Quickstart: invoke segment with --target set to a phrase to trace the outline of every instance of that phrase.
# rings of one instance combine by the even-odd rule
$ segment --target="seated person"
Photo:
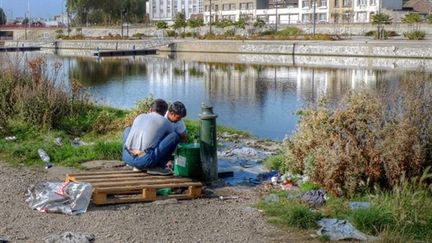
[[[165,115],[166,118],[173,124],[175,132],[180,135],[180,141],[182,142],[186,142],[187,140],[186,127],[182,119],[182,118],[186,117],[187,113],[187,112],[186,108],[182,102],[178,101],[175,102],[169,106],[168,111]]]
[[[163,99],[156,99],[152,104],[149,113],[141,114],[135,118],[131,127],[126,128],[124,131],[122,141],[122,160],[128,165],[141,170],[147,170],[161,174],[168,174],[171,172],[166,169],[167,162],[171,159],[172,154],[176,148],[180,140],[180,136],[175,132],[172,123],[167,120],[164,116],[168,109],[168,105]]]

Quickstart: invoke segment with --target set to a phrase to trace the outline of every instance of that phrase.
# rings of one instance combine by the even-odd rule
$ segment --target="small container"
[[[200,143],[193,143],[191,144],[180,144],[177,148],[175,153],[174,168],[174,174],[177,176],[190,177],[198,179],[202,177],[201,159],[200,152]]]

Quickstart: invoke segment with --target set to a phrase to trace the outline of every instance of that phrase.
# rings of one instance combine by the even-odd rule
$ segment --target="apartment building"
[[[196,14],[202,13],[204,11],[203,6],[203,0],[149,0],[149,12],[150,20],[154,21],[158,21],[160,20],[168,22],[173,22],[178,12],[184,12],[186,19],[188,19],[191,15]]]
[[[259,9],[263,9],[268,7],[268,0],[204,0],[204,22],[207,23],[210,21],[210,13],[211,11],[211,16],[213,22],[219,19],[228,19],[236,21],[241,17],[239,16],[244,17],[252,19],[255,17],[255,12]]]
[[[402,0],[354,0],[353,10],[354,14],[354,22],[362,23],[371,21],[371,16],[372,16],[377,13],[378,13],[382,10],[398,10],[402,9]]]
[[[237,21],[241,16],[246,17],[252,20],[259,18],[270,24],[287,24],[310,23],[342,23],[365,23],[370,22],[372,15],[377,13],[381,10],[394,10],[402,8],[402,0],[267,0],[205,0],[204,5],[204,22],[209,23],[211,11],[212,21],[225,18]]]

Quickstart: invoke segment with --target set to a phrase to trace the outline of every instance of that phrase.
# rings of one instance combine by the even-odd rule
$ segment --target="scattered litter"
[[[351,210],[355,209],[368,208],[370,207],[370,203],[368,202],[350,202],[349,207]]]
[[[236,155],[251,156],[256,156],[258,154],[257,150],[254,149],[249,147],[242,147],[244,148],[234,149],[232,150],[231,153]]]
[[[279,177],[278,176],[275,176],[271,177],[271,183],[275,186],[279,185],[278,184]]]
[[[153,204],[158,205],[176,204],[178,203],[178,200],[175,198],[170,198],[172,199],[161,200],[157,200],[153,202]]]
[[[62,138],[60,137],[58,137],[54,139],[54,144],[59,145],[57,146],[62,146]]]
[[[36,209],[41,212],[63,213],[69,215],[75,215],[85,213],[89,204],[92,193],[92,186],[88,183],[82,183],[66,182],[62,183],[52,182],[42,182],[35,186],[31,186],[28,190],[27,198],[26,201],[32,209]]]
[[[270,194],[268,195],[264,198],[264,201],[267,203],[278,203],[280,199],[278,198],[280,197],[275,194]]]
[[[222,200],[239,199],[238,198],[240,197],[236,196],[220,196],[219,199]]]
[[[72,146],[77,147],[91,145],[94,143],[87,143],[83,141],[80,141],[82,140],[78,137],[75,137],[77,138],[73,138],[75,139],[71,142]]]
[[[9,141],[14,141],[18,138],[15,136],[9,136],[4,138],[6,139],[4,140]]]
[[[95,235],[91,234],[87,234],[68,232],[64,232],[63,234],[59,235],[50,235],[46,237],[45,236],[44,242],[47,243],[91,243],[95,241]]]
[[[312,190],[301,194],[300,196],[300,200],[303,202],[307,203],[310,207],[317,208],[318,208],[324,205],[326,198],[326,192],[322,189],[318,189],[320,190]]]
[[[45,169],[48,169],[52,167],[54,165],[50,162],[50,158],[46,152],[42,149],[38,149],[38,153],[43,162],[45,162]]]
[[[323,235],[328,236],[331,241],[346,240],[353,239],[362,241],[375,240],[377,237],[369,236],[361,232],[356,229],[346,220],[340,220],[333,218],[324,218],[317,221],[317,224],[322,227],[316,232],[319,236]]]

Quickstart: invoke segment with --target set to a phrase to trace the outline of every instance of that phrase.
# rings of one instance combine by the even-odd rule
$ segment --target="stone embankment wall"
[[[224,53],[253,54],[266,54],[299,55],[322,56],[379,57],[404,58],[432,58],[432,43],[428,42],[386,41],[337,41],[331,42],[301,41],[297,42],[291,41],[186,41],[182,42],[177,42],[167,47],[160,48],[160,51],[177,52]]]

